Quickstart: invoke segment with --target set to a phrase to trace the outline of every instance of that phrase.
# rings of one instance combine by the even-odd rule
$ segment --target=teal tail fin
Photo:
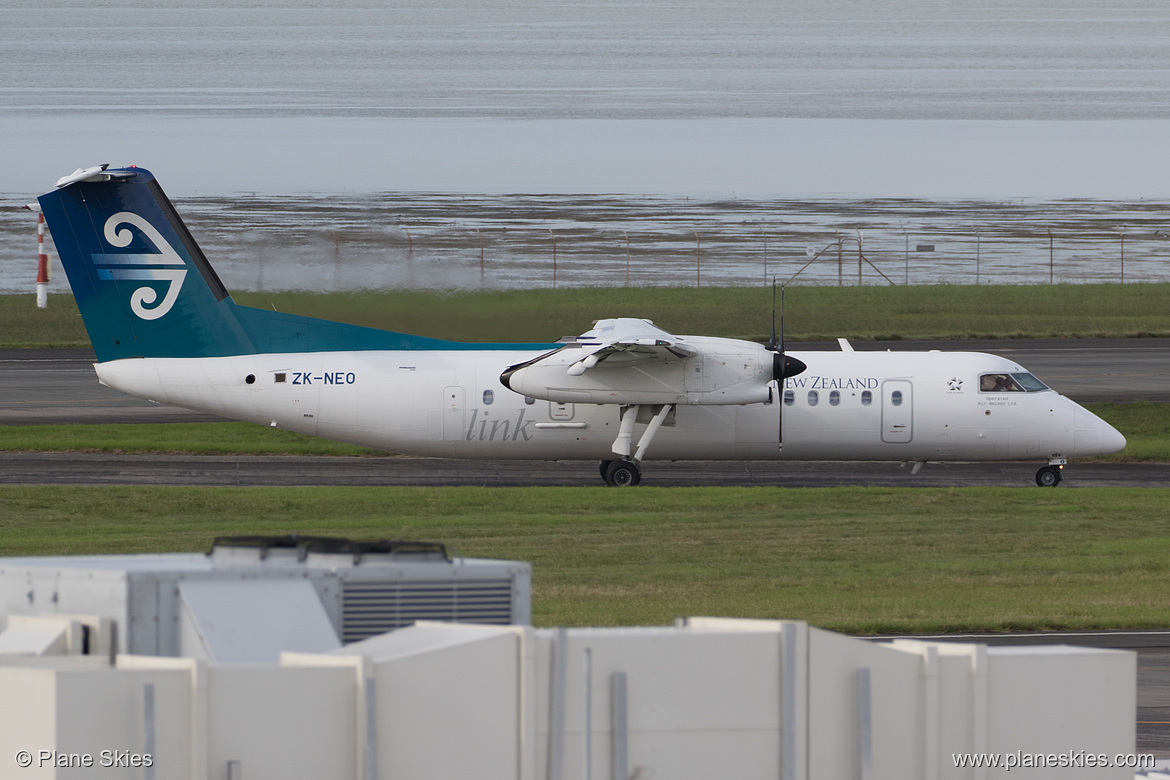
[[[132,357],[215,357],[273,352],[468,348],[460,344],[236,305],[151,172],[141,168],[110,169],[99,165],[60,179],[56,190],[38,198],[99,362]]]

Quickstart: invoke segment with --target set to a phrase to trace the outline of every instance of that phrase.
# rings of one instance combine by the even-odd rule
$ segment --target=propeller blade
[[[770,337],[768,342],[766,348],[775,352],[777,348],[776,313],[776,280],[773,276],[772,293],[772,306],[771,329]]]
[[[778,348],[780,354],[784,355],[784,285],[781,286],[780,319],[779,341]],[[773,311],[775,312],[775,280],[773,283]],[[776,313],[773,313],[774,318]]]
[[[807,366],[803,361],[786,355],[784,343],[784,286],[781,284],[780,313],[780,324],[778,340],[775,323],[775,280],[773,280],[773,326],[771,339],[767,348],[774,351],[772,377],[777,383],[777,390],[780,396],[779,401],[778,430],[778,445],[781,449],[783,445],[784,395],[784,387],[786,378],[798,375],[806,370]]]

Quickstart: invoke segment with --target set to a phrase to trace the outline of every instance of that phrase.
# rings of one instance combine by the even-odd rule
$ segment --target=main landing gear
[[[630,405],[623,408],[621,414],[621,421],[618,434],[612,447],[612,451],[621,457],[614,459],[600,461],[600,471],[607,484],[613,487],[637,486],[641,479],[640,463],[654,437],[674,408],[674,404],[652,405],[653,416],[650,420],[645,431],[639,439],[636,452],[631,456],[633,429],[638,417],[639,405]]]
[[[618,487],[635,486],[639,484],[641,479],[641,473],[640,466],[632,460],[626,459],[604,460],[600,462],[600,474],[609,486]]]

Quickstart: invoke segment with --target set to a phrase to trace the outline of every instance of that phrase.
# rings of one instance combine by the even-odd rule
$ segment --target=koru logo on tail
[[[158,249],[158,253],[133,252],[123,253],[95,253],[92,257],[100,279],[118,281],[137,281],[168,282],[162,302],[148,309],[158,299],[158,291],[152,286],[138,287],[130,296],[130,306],[135,315],[144,320],[156,320],[170,311],[177,299],[187,272],[184,261],[174,249],[150,223],[139,215],[128,212],[120,212],[109,217],[104,226],[104,237],[111,246],[121,248],[129,246],[133,239],[133,231],[119,225],[129,224],[136,228]]]

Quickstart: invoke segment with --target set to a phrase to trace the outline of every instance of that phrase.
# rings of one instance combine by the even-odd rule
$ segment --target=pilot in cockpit
[[[984,392],[1018,392],[1022,390],[1012,377],[1006,374],[987,374],[980,377],[980,390]]]

